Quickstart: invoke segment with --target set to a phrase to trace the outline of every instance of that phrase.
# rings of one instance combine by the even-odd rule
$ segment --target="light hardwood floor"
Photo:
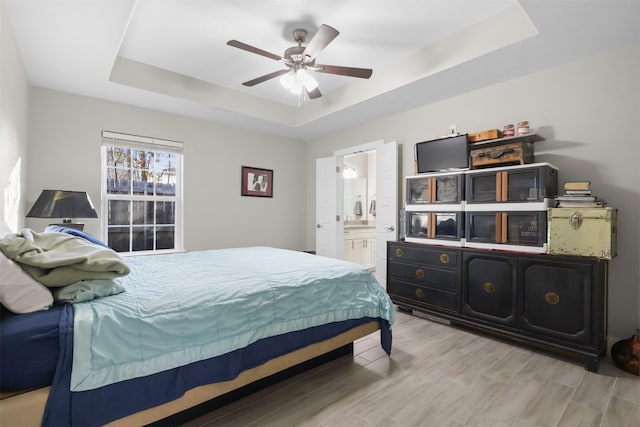
[[[342,358],[263,390],[190,422],[184,427],[253,426],[290,426],[335,427],[377,426],[396,427],[419,426],[448,427],[565,426],[640,427],[640,378],[615,368],[609,356],[603,358],[598,374],[586,371],[581,365],[491,338],[402,313],[398,313],[398,320],[393,329],[393,350],[389,359],[380,347],[378,334],[373,334],[355,343],[354,357]]]

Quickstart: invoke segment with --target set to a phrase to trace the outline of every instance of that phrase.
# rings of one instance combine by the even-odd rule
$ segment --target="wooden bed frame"
[[[131,415],[111,422],[107,426],[114,427],[141,426],[151,424],[158,425],[175,425],[178,419],[185,420],[196,417],[250,393],[293,375],[304,370],[345,354],[352,352],[354,341],[378,330],[380,326],[376,320],[356,327],[328,340],[313,344],[271,360],[257,367],[243,372],[233,380],[205,385],[189,390],[181,397],[175,400]],[[46,387],[19,394],[14,394],[0,400],[0,425],[30,427],[40,427],[50,387]],[[294,369],[301,366],[303,369]]]

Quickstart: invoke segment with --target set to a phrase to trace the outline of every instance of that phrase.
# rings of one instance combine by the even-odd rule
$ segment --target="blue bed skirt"
[[[272,359],[295,350],[336,336],[359,325],[378,320],[380,324],[382,348],[389,354],[391,350],[391,331],[388,322],[382,319],[366,318],[337,322],[260,340],[246,347],[227,354],[147,376],[124,381],[88,391],[70,392],[70,382],[73,352],[73,307],[67,304],[61,310],[59,327],[60,351],[55,375],[46,407],[42,425],[46,427],[73,426],[100,426],[117,419],[179,398],[189,389],[206,384],[231,380],[243,371],[260,365]]]
[[[0,305],[0,389],[4,392],[18,391],[51,385],[54,377],[59,351],[59,316],[63,309],[63,305],[55,305],[48,310],[22,314],[14,314]]]

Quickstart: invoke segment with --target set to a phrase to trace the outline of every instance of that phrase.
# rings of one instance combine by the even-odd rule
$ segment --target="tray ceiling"
[[[559,2],[528,0],[336,1],[244,1],[24,0],[3,0],[3,9],[8,17],[31,85],[135,105],[303,140],[313,140],[336,131],[542,69],[601,50],[640,41],[637,19],[640,14],[640,1],[565,1]],[[321,24],[331,25],[341,33],[316,59],[325,64],[372,68],[373,74],[369,80],[314,73],[324,96],[314,100],[303,99],[284,91],[277,78],[249,88],[240,83],[283,68],[279,62],[225,45],[232,38],[280,55],[294,44],[291,33],[296,27],[308,30],[310,39]]]

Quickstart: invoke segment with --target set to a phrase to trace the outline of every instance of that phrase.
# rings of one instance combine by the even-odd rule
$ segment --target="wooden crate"
[[[468,142],[472,143],[500,138],[502,133],[497,129],[491,129],[483,131],[471,133],[468,134]]]

